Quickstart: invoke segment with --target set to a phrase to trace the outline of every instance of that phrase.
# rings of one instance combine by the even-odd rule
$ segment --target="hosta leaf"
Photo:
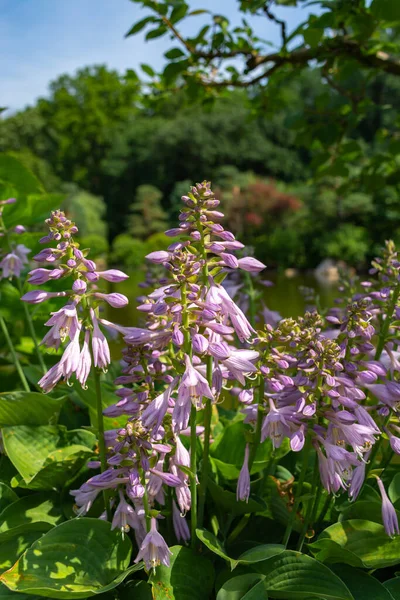
[[[18,495],[6,484],[0,481],[0,513],[9,505],[18,500]]]
[[[393,504],[397,502],[399,500],[400,496],[400,473],[396,473],[391,482],[388,489],[389,497]]]
[[[222,586],[218,592],[216,600],[253,600],[264,600],[268,598],[264,582],[265,576],[255,573],[250,573],[234,577],[226,581]],[[251,596],[252,592],[257,595]]]
[[[92,433],[82,430],[67,431],[64,426],[41,426],[35,427],[21,426],[3,428],[3,441],[7,454],[23,479],[24,483],[32,489],[53,489],[61,486],[77,472],[88,458],[93,454],[92,449],[95,443],[95,437]],[[15,478],[12,482],[18,484],[19,480]]]
[[[392,566],[400,563],[400,536],[390,538],[386,533],[384,527],[380,524],[370,521],[354,519],[337,523],[329,527],[322,532],[316,542],[310,546],[312,548],[321,541],[326,539],[331,540],[337,544],[343,549],[350,552],[360,560],[365,568],[382,568]],[[330,562],[329,549],[325,557],[325,561]],[[337,558],[332,562],[340,562]],[[341,562],[348,562],[343,559]]]
[[[207,559],[187,548],[179,546],[175,546],[171,548],[172,554],[170,558],[170,568],[163,566],[157,567],[155,574],[152,573],[149,580],[153,587],[153,596],[154,600],[209,600],[214,581],[214,570],[211,562]]]
[[[285,551],[285,546],[281,544],[262,544],[249,549],[240,555],[236,562],[244,565],[248,565],[261,562],[269,559]]]
[[[336,566],[332,569],[346,585],[352,594],[355,600],[393,600],[390,593],[385,588],[377,579],[358,569],[356,569],[346,565],[339,565],[341,566]]]
[[[0,427],[26,424],[33,425],[39,425],[56,424],[61,407],[65,397],[55,399],[43,394],[34,392],[15,391],[13,392],[0,393]]]
[[[235,478],[242,465],[245,451],[246,441],[243,431],[243,420],[241,419],[230,424],[225,428],[212,445],[210,449],[211,456],[227,466],[222,466],[217,462],[217,466],[226,472],[221,472],[225,478]],[[258,448],[252,470],[252,473],[257,473],[268,465],[273,450],[271,440],[267,439]],[[288,442],[285,441],[280,448],[275,451],[275,459],[281,458],[290,451]]]
[[[274,598],[286,600],[304,600],[314,598],[323,598],[327,600],[353,600],[351,593],[343,582],[327,567],[309,556],[293,551],[286,551],[263,562],[252,565],[253,570],[265,575],[265,586],[269,595]]]
[[[50,598],[63,598],[72,599],[85,598],[105,592],[117,586],[129,573],[142,567],[138,564],[128,570],[131,553],[131,544],[128,537],[122,538],[120,532],[112,531],[110,524],[99,519],[80,518],[65,522],[51,530],[33,544],[22,556],[12,568],[4,573],[0,579],[11,591],[24,592]]]
[[[252,497],[249,498],[248,502],[242,501],[237,501],[235,493],[224,489],[211,480],[208,480],[208,487],[211,496],[214,502],[230,513],[237,516],[253,512],[262,512],[267,507],[261,497],[256,499]]]
[[[339,544],[328,538],[323,538],[316,541],[308,546],[312,553],[320,562],[337,563],[342,563],[356,567],[362,568],[364,565],[362,561],[354,554],[346,548],[342,548]]]
[[[8,506],[0,513],[0,543],[11,537],[31,529],[45,531],[58,524],[64,519],[57,495],[53,493],[38,493],[21,498]]]
[[[400,600],[400,577],[396,577],[384,582],[384,587],[389,591],[391,595],[393,600]]]
[[[0,542],[0,573],[7,569],[11,568],[25,550],[31,546],[37,539],[43,535],[47,529],[32,529],[5,539]]]
[[[32,595],[24,594],[21,593],[17,596],[15,592],[13,592],[7,588],[4,584],[0,583],[0,600],[36,600],[41,597],[36,595]]]

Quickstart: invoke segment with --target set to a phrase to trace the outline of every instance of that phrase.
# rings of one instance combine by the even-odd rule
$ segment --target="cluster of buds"
[[[124,307],[129,301],[124,295],[117,293],[106,294],[99,291],[97,283],[101,279],[112,282],[124,281],[129,276],[118,270],[97,271],[95,262],[87,258],[89,251],[80,249],[73,236],[79,231],[76,225],[68,219],[62,211],[54,211],[46,222],[49,227],[49,234],[41,239],[41,243],[56,242],[56,246],[43,249],[33,259],[38,262],[52,265],[53,268],[38,267],[30,272],[28,282],[37,285],[61,279],[72,279],[70,290],[55,292],[40,290],[29,291],[22,297],[23,301],[36,305],[51,298],[67,298],[67,303],[57,311],[52,313],[45,325],[51,328],[40,343],[58,350],[61,344],[68,341],[60,361],[51,368],[38,383],[44,392],[50,392],[62,378],[68,382],[73,373],[84,389],[92,366],[106,370],[110,362],[110,353],[107,340],[100,327],[102,320],[98,314],[103,301],[116,308]]]
[[[5,225],[3,219],[3,206],[14,204],[16,201],[15,197],[9,199],[0,201],[0,237],[6,237],[8,240],[9,252],[2,257],[0,261],[0,279],[11,279],[14,277],[19,278],[22,270],[28,263],[27,255],[30,253],[30,249],[23,245],[10,240],[10,236],[14,234],[20,235],[26,231],[24,225],[18,225],[8,230]]]

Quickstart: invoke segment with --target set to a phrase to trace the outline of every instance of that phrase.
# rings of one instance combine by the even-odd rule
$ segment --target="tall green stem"
[[[311,447],[311,438],[309,434],[308,434],[306,439],[303,457],[303,462],[301,471],[296,491],[296,498],[292,510],[290,514],[288,524],[284,536],[283,540],[283,544],[287,547],[292,531],[294,522],[299,506],[306,474],[308,465],[309,455]]]
[[[192,405],[190,416],[190,427],[191,431],[190,444],[190,456],[191,478],[190,484],[191,494],[191,544],[192,548],[196,548],[197,540],[196,530],[197,528],[197,474],[196,476],[197,460],[196,452],[197,446],[197,437],[196,430],[197,412],[196,407]]]
[[[374,359],[379,360],[383,350],[385,344],[387,340],[387,337],[392,319],[394,310],[395,310],[400,293],[400,283],[398,283],[394,289],[392,297],[389,302],[387,307],[386,316],[382,327],[380,332],[376,351]]]
[[[203,456],[201,476],[199,491],[199,493],[198,527],[202,527],[204,516],[205,501],[206,497],[209,468],[209,453],[211,429],[212,408],[211,399],[206,399],[204,414],[204,441]],[[212,382],[212,371],[213,361],[212,356],[209,356],[207,360],[207,380]]]
[[[32,339],[34,344],[39,363],[42,370],[45,375],[47,371],[47,368],[44,359],[40,350],[31,316],[28,308],[25,303],[23,303],[26,320],[30,333]]]
[[[94,367],[94,375],[96,399],[97,426],[98,434],[98,440],[100,459],[102,473],[107,470],[107,464],[106,449],[104,431],[104,424],[102,400],[100,376],[100,370]],[[103,495],[107,518],[110,522],[111,518],[111,514],[108,491],[104,490]]]
[[[264,377],[260,374],[258,382],[258,403],[257,418],[256,427],[253,440],[251,446],[249,456],[248,468],[250,473],[256,456],[257,450],[260,444],[261,436],[262,425],[264,414],[263,406],[265,382]]]
[[[204,417],[204,441],[199,491],[198,526],[201,527],[203,523],[209,470],[209,454],[211,431],[212,407],[212,400],[207,398],[205,402]],[[207,287],[209,275],[207,261],[207,254],[205,246],[205,237],[203,224],[199,221],[197,225],[201,236],[201,254],[203,261],[203,267],[202,271],[203,281],[203,285]],[[206,376],[210,389],[212,386],[213,356],[208,356],[207,361],[207,367]]]
[[[23,302],[24,309],[26,321],[27,322],[31,337],[34,343],[35,349],[38,357],[39,363],[44,374],[48,371],[47,370],[42,354],[40,352],[39,346],[36,335],[31,316],[27,305]],[[12,247],[10,241],[9,235],[6,229],[3,219],[0,216],[0,226],[3,230],[6,238],[9,251],[12,252]],[[18,277],[16,277],[17,287],[19,291],[22,297],[22,286],[21,282]]]
[[[13,361],[25,391],[29,392],[30,388],[25,376],[21,365],[19,360],[15,349],[8,331],[4,318],[0,316],[0,325],[8,346],[13,359]]]
[[[146,482],[146,477],[144,472],[142,478],[141,482],[143,486],[144,490],[143,499],[143,505],[145,514],[145,518],[146,530],[148,533],[150,531],[151,519],[149,506],[148,495],[147,487]]]
[[[309,501],[306,514],[304,520],[303,526],[298,543],[297,548],[298,551],[301,552],[307,532],[311,524],[312,520],[312,516],[314,513],[314,508],[318,505],[319,499],[320,494],[319,493],[321,488],[318,484],[319,474],[318,460],[315,456],[315,460],[311,492],[312,496]]]

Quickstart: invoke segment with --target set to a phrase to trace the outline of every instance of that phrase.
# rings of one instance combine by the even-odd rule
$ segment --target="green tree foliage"
[[[131,215],[129,221],[129,229],[132,235],[137,238],[146,238],[155,233],[165,231],[167,224],[166,215],[161,206],[160,202],[162,198],[162,192],[152,185],[142,185],[137,188],[135,200],[131,206]]]
[[[78,188],[78,187],[72,184],[65,186],[65,189],[68,193],[63,203],[62,208],[66,213],[70,219],[76,222],[80,231],[80,235],[84,237],[92,235],[107,237],[107,225],[105,221],[106,211],[106,206],[104,200],[100,197],[96,196]]]

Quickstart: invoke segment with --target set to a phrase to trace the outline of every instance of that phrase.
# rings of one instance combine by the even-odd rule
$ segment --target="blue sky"
[[[33,104],[38,97],[47,95],[48,83],[64,73],[72,74],[80,67],[95,64],[105,64],[122,72],[128,68],[137,68],[143,61],[157,68],[164,64],[163,54],[170,45],[169,39],[145,42],[143,33],[126,39],[124,35],[135,21],[147,14],[139,5],[129,0],[0,0],[0,106],[7,106],[11,112]],[[192,8],[204,8],[227,15],[234,24],[240,21],[236,0],[191,0]],[[280,7],[275,13],[286,18],[290,31],[306,18],[307,12],[303,9]],[[279,28],[263,20],[257,26],[257,34],[275,43],[279,43]],[[196,31],[203,16],[193,17],[189,28]]]

